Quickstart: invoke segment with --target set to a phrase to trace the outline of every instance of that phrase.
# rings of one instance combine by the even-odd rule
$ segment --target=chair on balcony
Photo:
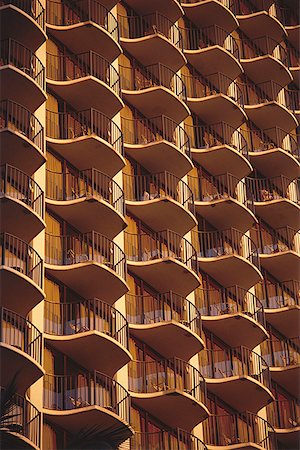
[[[90,406],[90,403],[88,401],[84,400],[83,401],[81,397],[76,398],[78,399],[73,398],[75,397],[69,396],[69,398],[71,402],[75,409],[76,408],[81,408],[85,407]]]

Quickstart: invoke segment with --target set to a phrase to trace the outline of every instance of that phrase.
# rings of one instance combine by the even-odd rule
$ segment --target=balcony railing
[[[59,411],[80,409],[89,406],[97,406],[108,410],[108,414],[112,412],[118,415],[125,422],[129,423],[129,395],[125,388],[116,381],[109,377],[97,371],[91,372],[84,371],[80,373],[72,375],[54,375],[46,374],[44,378],[44,408],[52,410],[59,410]]]
[[[290,67],[299,67],[300,54],[298,50],[293,47],[288,41],[286,44],[287,47],[288,63],[289,68]]]
[[[197,401],[205,404],[207,399],[206,388],[206,384],[204,379],[200,372],[192,365],[178,358],[171,358],[154,361],[131,361],[129,364],[129,391],[140,394],[157,393],[164,391],[177,390],[187,393],[194,397]]]
[[[204,349],[199,354],[199,362],[204,377],[211,379],[220,379],[234,377],[250,377],[256,380],[266,388],[271,389],[271,382],[269,368],[266,361],[257,353],[245,347],[240,347],[217,350]]]
[[[0,310],[1,317],[0,330],[0,342],[12,346],[28,355],[41,365],[42,357],[42,335],[36,327],[28,320],[18,314],[3,307]]]
[[[10,38],[0,42],[0,60],[1,66],[6,65],[11,65],[15,67],[23,72],[30,77],[45,91],[45,67],[37,56],[30,50],[18,42]]]
[[[92,76],[102,81],[106,84],[118,95],[120,95],[120,78],[118,72],[108,61],[98,54],[92,51],[86,52],[71,56],[67,55],[54,55],[47,52],[47,78],[54,81],[68,81],[83,78],[88,76]]]
[[[87,262],[94,262],[105,265],[116,272],[120,277],[125,278],[126,268],[126,264],[125,255],[119,246],[109,239],[95,231],[75,235],[57,236],[46,233],[46,239],[45,262],[48,264],[65,266]]]
[[[300,146],[295,137],[284,130],[278,127],[274,127],[266,129],[252,129],[247,131],[243,131],[243,134],[247,135],[250,148],[252,152],[258,152],[265,151],[277,148],[281,148],[286,151],[292,154],[295,158],[300,159]],[[272,138],[268,136],[271,134]]]
[[[212,125],[202,125],[198,124],[192,125],[185,124],[185,128],[189,137],[191,148],[196,149],[208,149],[211,147],[227,145],[233,148],[243,155],[244,157],[249,158],[248,152],[249,150],[247,142],[244,136],[239,130],[224,122],[220,122]]]
[[[43,219],[44,217],[44,193],[40,187],[33,179],[23,172],[16,168],[7,164],[0,167],[0,197],[4,195],[20,201],[28,206]]]
[[[193,195],[191,190],[187,183],[186,183],[176,176],[168,172],[161,172],[163,173],[144,175],[135,175],[123,174],[124,191],[126,200],[139,202],[140,201],[147,201],[162,198],[171,198],[181,204],[186,209],[194,213]]]
[[[275,337],[267,340],[262,343],[262,354],[269,367],[280,367],[284,368],[292,366],[296,366],[300,365],[300,355],[299,338],[281,339],[277,339]]]
[[[5,5],[12,5],[20,9],[30,16],[44,31],[45,27],[45,10],[40,1],[41,0],[1,0],[0,2],[0,6]]]
[[[263,296],[261,300],[265,308],[275,309],[297,305],[300,305],[300,282],[295,280],[290,280],[275,284],[268,283],[264,289]]]
[[[51,335],[60,336],[69,336],[80,333],[90,331],[97,331],[105,334],[119,342],[123,347],[128,348],[128,326],[127,321],[121,313],[113,307],[106,303],[98,299],[84,300],[76,302],[62,303],[54,303],[49,301],[45,301],[44,332]]]
[[[6,429],[7,428],[10,432],[22,435],[33,443],[36,448],[40,448],[40,436],[41,418],[40,413],[30,401],[23,397],[15,393],[12,397],[12,404],[6,419],[2,419],[1,428]],[[6,392],[4,388],[1,388],[1,399],[4,403],[6,396]],[[7,393],[10,401],[11,398],[10,393]],[[3,445],[5,441],[3,436]],[[9,445],[13,445],[11,441]],[[16,448],[22,448],[22,444],[21,446]]]
[[[150,88],[163,86],[172,91],[180,100],[185,101],[186,99],[186,89],[182,79],[177,73],[160,63],[154,64],[144,67],[135,62],[130,66],[125,66],[121,65],[119,66],[121,82],[121,86],[123,90],[137,91]]]
[[[84,22],[93,22],[106,30],[118,43],[119,37],[118,23],[116,17],[109,11],[97,0],[76,0],[76,3],[63,2],[59,1],[49,0],[47,3],[47,24],[55,26],[66,26],[75,25]]]
[[[138,262],[138,261],[143,262],[164,258],[174,258],[187,266],[191,270],[196,270],[197,266],[197,260],[196,251],[192,245],[184,238],[174,231],[169,230],[165,230],[160,232],[145,233],[143,232],[136,234],[125,232],[125,252],[129,261]]]
[[[187,327],[196,334],[201,337],[202,335],[202,326],[200,312],[189,300],[171,291],[163,294],[157,294],[156,296],[144,295],[126,294],[126,303],[127,319],[130,324],[145,325],[164,322],[173,321],[179,322]]]
[[[124,193],[118,184],[110,177],[96,169],[92,168],[78,172],[77,174],[71,173],[59,173],[48,170],[46,172],[46,198],[57,201],[64,201],[75,200],[80,198],[91,197],[105,200],[107,202],[117,210],[121,215],[125,215],[125,210]]]
[[[155,432],[140,432],[136,431],[133,436],[130,440],[130,450],[139,450],[143,449],[152,450],[158,449],[171,450],[181,450],[185,449],[194,450],[207,450],[206,445],[199,439],[196,436],[178,428],[170,431],[163,430]]]
[[[297,427],[300,427],[300,402],[296,400],[275,400],[273,403],[267,406],[268,419],[275,429],[289,429],[291,430]]]
[[[262,230],[256,229],[251,229],[251,235],[256,242],[258,242],[258,251],[260,254],[269,255],[289,251],[297,251],[298,248],[296,243],[296,239],[300,237],[300,232],[290,227],[281,227],[273,230],[267,233]]]
[[[131,15],[127,16],[118,15],[118,19],[120,30],[120,37],[128,39],[136,39],[145,37],[151,35],[163,35],[174,45],[181,51],[183,48],[183,44],[181,32],[178,26],[163,15],[157,12],[141,16],[135,16]]]
[[[0,236],[0,242],[1,264],[2,266],[6,266],[25,275],[31,279],[42,289],[43,271],[43,261],[36,251],[28,244],[22,240],[14,236],[7,233],[2,233]]]
[[[0,103],[0,129],[7,129],[20,134],[26,137],[44,153],[44,130],[42,125],[35,115],[33,114],[27,109],[17,103],[10,100],[2,100]]]
[[[196,299],[196,305],[202,316],[217,316],[240,313],[247,315],[253,319],[265,328],[266,324],[264,309],[261,301],[252,293],[238,286],[233,286],[228,288],[214,289],[205,289],[199,288],[195,291]]]
[[[255,202],[264,202],[281,199],[287,199],[296,203],[298,203],[298,196],[296,190],[290,189],[291,185],[297,188],[297,185],[292,180],[282,175],[281,176],[266,178],[253,178],[247,177],[246,180],[247,187],[253,198]]]
[[[74,139],[85,136],[97,136],[109,143],[113,147],[115,151],[122,155],[124,154],[122,132],[115,122],[102,113],[92,108],[90,109],[78,112],[55,112],[46,110],[46,133],[48,138],[55,139]]]
[[[231,53],[235,58],[240,59],[239,48],[236,39],[227,31],[217,25],[212,25],[212,26],[201,28],[182,28],[181,30],[183,37],[183,45],[185,50],[197,50],[217,45],[223,47]],[[183,3],[189,3],[184,1],[183,1]]]
[[[270,55],[272,56],[286,65],[287,63],[287,51],[285,47],[278,42],[272,38],[268,36],[262,36],[257,38],[251,39],[248,38],[244,35],[240,41],[242,49],[241,54],[241,59],[248,59],[255,58],[261,56]]]
[[[267,450],[276,450],[277,448],[273,429],[271,425],[264,419],[250,412],[246,412],[242,414],[211,415],[203,424],[204,430],[204,439],[207,445],[218,446],[223,446],[238,445],[252,443]]]
[[[281,104],[287,108],[290,108],[291,104],[291,100],[288,90],[272,80],[261,83],[256,84],[249,80],[245,82],[238,82],[239,87],[245,100],[245,105],[254,105],[272,102],[274,101]]]
[[[299,90],[295,89],[287,89],[287,94],[289,98],[289,102],[288,102],[290,110],[294,113],[298,112],[300,109],[300,94]]]
[[[124,134],[124,143],[132,145],[145,145],[158,142],[165,140],[173,144],[183,153],[190,157],[190,142],[189,137],[184,128],[166,116],[159,116],[148,119],[144,118],[129,119],[121,116],[122,129]]]

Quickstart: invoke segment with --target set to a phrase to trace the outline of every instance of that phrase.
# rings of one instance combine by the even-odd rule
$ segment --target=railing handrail
[[[267,406],[267,411],[268,419],[272,424],[274,428],[288,429],[292,429],[300,426],[299,416],[300,408],[300,403],[298,399],[288,400],[282,400],[274,399],[276,400]]]
[[[155,446],[155,448],[164,448],[164,450],[174,450],[173,443],[175,438],[177,439],[178,445],[178,450],[181,442],[185,445],[189,445],[192,450],[207,450],[205,443],[201,441],[198,437],[186,431],[179,428],[169,430],[162,430],[153,432],[149,432],[135,431],[134,435],[131,437],[130,444],[130,448],[133,450],[138,450],[151,448],[151,444]],[[157,447],[158,444],[162,447]]]
[[[298,201],[298,193],[289,192],[289,187],[295,181],[291,179],[284,175],[278,175],[280,176],[268,177],[246,177],[245,181],[248,189],[252,197],[255,202],[263,202],[275,200],[280,199],[288,199],[296,204]]]
[[[261,344],[263,351],[263,356],[268,362],[269,367],[284,367],[295,366],[300,365],[300,354],[299,339],[298,337],[290,338],[285,338],[283,339],[272,336],[271,338],[267,339]]]
[[[300,237],[300,232],[289,226],[284,227],[276,228],[269,231],[267,235],[265,234],[263,229],[257,228],[250,231],[256,234],[256,240],[259,244],[258,248],[258,252],[264,254],[271,254],[291,250],[295,251],[296,246],[295,243],[295,236]],[[265,244],[265,239],[268,241]]]
[[[249,39],[244,33],[243,36],[238,38],[242,46],[242,50],[241,59],[248,59],[254,58],[260,56],[270,55],[284,64],[286,64],[287,60],[287,49],[278,41],[271,37],[266,35],[258,36],[253,39]],[[264,49],[258,45],[263,42],[265,48]],[[280,55],[276,55],[275,49],[280,51]],[[244,44],[248,44],[249,46],[245,48]],[[249,47],[252,49],[249,52]],[[251,52],[254,52],[252,57]]]
[[[277,294],[273,295],[269,295],[268,289],[264,289],[263,298],[260,300],[263,304],[265,309],[276,309],[288,306],[295,305],[300,305],[300,282],[296,280],[285,280],[284,282],[278,283],[274,285],[275,289],[274,292]],[[288,298],[284,296],[288,294]],[[274,297],[274,301],[272,301]]]
[[[11,4],[19,8],[25,12],[36,21],[38,25],[45,31],[45,9],[40,1],[41,0],[2,0],[1,3],[3,5],[7,5]]]
[[[244,100],[245,98],[244,104],[245,106],[254,105],[260,103],[264,103],[275,102],[279,103],[286,108],[289,109],[291,100],[288,94],[288,89],[284,86],[278,83],[273,80],[269,80],[259,83],[255,83],[248,78],[245,80],[240,80],[236,81],[239,89],[242,93]],[[284,93],[285,105],[283,103],[279,98],[280,93]]]
[[[290,153],[297,158],[300,159],[300,147],[295,137],[290,133],[282,129],[281,127],[276,126],[265,129],[252,128],[248,130],[243,130],[243,132],[250,136],[251,142],[251,151],[257,152],[267,150],[278,147]],[[288,137],[290,145],[290,148],[284,144],[284,140]],[[269,137],[267,133],[272,133],[273,129],[274,131],[275,137]],[[255,141],[255,137],[260,140],[259,146]],[[263,148],[255,148],[256,145]]]

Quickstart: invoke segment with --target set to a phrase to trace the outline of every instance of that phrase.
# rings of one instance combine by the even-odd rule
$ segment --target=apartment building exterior
[[[12,418],[1,420],[2,447],[47,450],[66,449],[85,435],[87,448],[134,450],[298,449],[300,440],[299,374],[300,370],[300,260],[299,143],[300,26],[297,0],[49,0],[0,0],[1,50],[0,56],[1,102],[0,114],[1,338],[1,398],[12,390]],[[96,432],[98,446],[87,446]]]

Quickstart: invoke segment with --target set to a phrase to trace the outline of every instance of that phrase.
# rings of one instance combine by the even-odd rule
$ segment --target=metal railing
[[[300,365],[300,353],[299,338],[279,339],[273,337],[270,339],[268,339],[261,343],[262,355],[264,359],[270,367],[280,367],[284,368],[292,366],[296,366]]]
[[[293,429],[300,426],[300,402],[296,400],[276,400],[271,404],[267,406],[267,411],[268,419],[274,428],[281,429]]]
[[[105,334],[119,342],[123,347],[128,348],[128,324],[126,319],[118,310],[106,303],[96,298],[95,299],[64,303],[56,303],[49,301],[45,301],[44,318],[44,332],[48,334],[59,336],[68,336],[89,331],[97,331]]]
[[[1,66],[6,65],[11,65],[17,68],[29,76],[45,91],[45,67],[37,56],[30,50],[18,42],[10,38],[5,40],[1,40],[0,45],[0,60]]]
[[[254,178],[246,177],[246,183],[247,187],[253,198],[254,202],[266,202],[281,199],[287,199],[296,203],[298,203],[298,194],[297,189],[293,190],[289,189],[292,184],[297,188],[297,183],[283,175],[280,176],[273,177],[267,178]]]
[[[115,380],[100,372],[96,371],[93,372],[83,371],[79,373],[71,375],[54,375],[46,374],[44,377],[44,408],[52,410],[57,410],[61,411],[78,409],[90,406],[98,406],[116,414],[125,422],[129,423],[130,413],[129,395],[126,389]]]
[[[292,154],[295,158],[300,159],[300,145],[295,137],[291,134],[280,128],[278,126],[266,129],[262,129],[252,128],[251,130],[243,131],[243,134],[247,135],[250,148],[252,152],[257,152],[269,150],[277,148],[281,148],[286,151]]]
[[[116,209],[116,211],[123,215],[125,214],[125,208],[124,193],[120,187],[112,178],[96,169],[92,168],[78,172],[77,174],[69,173],[53,172],[49,170],[46,171],[46,198],[57,201],[65,201],[74,200],[87,197],[90,198],[97,198],[100,200],[104,200]]]
[[[125,297],[126,303],[126,309],[127,319],[130,324],[144,325],[172,321],[176,321],[184,325],[197,335],[201,337],[203,333],[202,328],[201,316],[199,310],[188,300],[182,296],[171,291],[163,294],[156,294],[155,296],[147,295],[139,295],[127,293]]]
[[[170,431],[164,430],[153,432],[142,432],[136,431],[130,440],[130,450],[139,450],[143,449],[152,450],[158,449],[171,450],[183,450],[187,449],[192,450],[207,450],[206,445],[199,439],[195,436],[181,429],[178,428]]]
[[[40,412],[37,409],[29,400],[17,394],[12,395],[12,404],[9,411],[8,416],[5,420],[2,420],[1,425],[2,429],[8,428],[10,432],[19,434],[23,436],[32,442],[36,448],[40,448],[40,438],[41,416]],[[1,401],[3,396],[5,399],[5,389],[1,387]]]
[[[5,344],[12,346],[21,351],[27,354],[39,364],[41,365],[42,361],[42,335],[38,329],[28,320],[18,314],[3,307],[1,307],[0,312],[1,312],[0,331],[0,341]]]
[[[190,242],[174,231],[168,230],[163,230],[165,231],[147,233],[143,232],[136,234],[130,233],[125,231],[125,252],[128,260],[135,262],[143,262],[166,258],[173,258],[183,263],[191,270],[197,271],[197,258],[196,251]]]
[[[116,272],[119,276],[125,279],[126,271],[126,260],[125,255],[121,248],[111,240],[95,231],[73,235],[67,235],[57,236],[46,233],[45,252],[45,262],[48,264],[65,266],[87,262],[94,262],[105,265]]]
[[[40,121],[27,109],[19,104],[14,102],[10,100],[2,100],[0,103],[0,129],[7,129],[20,134],[26,137],[44,153],[45,152],[44,145],[44,130],[42,125]]]
[[[300,305],[300,282],[295,280],[288,280],[281,283],[272,284],[270,283],[263,286],[263,291],[262,298],[260,299],[265,308],[275,309],[297,305]]]
[[[190,139],[190,146],[194,149],[208,149],[211,147],[227,145],[235,149],[249,160],[249,148],[246,140],[242,133],[239,130],[224,122],[220,122],[212,125],[202,125],[198,124],[192,125],[185,124],[184,126]]]
[[[282,228],[273,229],[269,232],[264,232],[264,230],[256,229],[252,229],[250,233],[253,238],[257,243],[258,247],[258,253],[268,255],[276,253],[285,252],[291,250],[297,252],[296,237],[300,238],[300,232],[290,227],[280,227]]]
[[[176,176],[168,172],[161,172],[163,173],[144,175],[135,175],[123,174],[123,184],[126,201],[147,201],[162,198],[171,198],[182,205],[185,209],[194,213],[193,193],[188,184]]]
[[[19,238],[7,233],[2,233],[0,236],[1,258],[1,265],[6,266],[32,279],[41,289],[43,285],[43,261],[37,252],[27,243]]]
[[[232,286],[232,287],[216,289],[206,289],[200,288],[196,289],[195,294],[196,305],[202,316],[217,316],[240,313],[247,315],[264,327],[266,327],[266,322],[263,304],[254,294],[238,286]]]
[[[68,112],[57,112],[46,110],[46,137],[53,139],[74,139],[86,136],[97,136],[109,143],[114,149],[118,153],[122,155],[124,154],[122,131],[115,122],[101,112],[100,112],[93,108],[77,112],[72,111]]]
[[[294,113],[298,112],[300,109],[300,94],[299,90],[295,89],[287,89],[286,91],[289,99],[288,101],[289,109]]]
[[[77,0],[71,3],[52,0],[48,0],[46,8],[47,14],[47,24],[55,26],[69,26],[84,22],[93,22],[108,32],[114,40],[119,41],[119,35],[118,22],[115,16],[108,10],[97,0]]]
[[[124,143],[132,145],[145,145],[158,142],[165,140],[173,144],[183,153],[190,157],[190,142],[189,137],[184,128],[173,120],[165,116],[158,116],[151,118],[138,118],[132,119],[121,117],[121,121],[124,138]]]
[[[274,430],[270,424],[264,419],[250,412],[246,412],[241,414],[212,415],[203,422],[204,439],[207,445],[222,446],[239,445],[245,443],[253,443],[267,450],[276,450],[277,448]]]
[[[44,30],[45,30],[45,10],[40,1],[41,0],[0,0],[0,6],[5,5],[11,5],[15,6],[23,11],[27,14]]]
[[[120,95],[120,78],[118,72],[112,64],[101,56],[93,51],[86,52],[75,55],[54,55],[47,52],[47,79],[55,81],[67,81],[74,80],[90,76],[94,77],[102,81],[106,84],[118,95]]]
[[[193,365],[178,358],[172,358],[163,360],[147,361],[131,361],[128,366],[129,376],[129,391],[140,394],[157,393],[164,391],[177,390],[185,392],[194,397],[196,401],[206,404],[207,397],[206,388],[206,383],[201,373]]]
[[[219,350],[215,350],[203,349],[199,354],[199,362],[203,376],[207,379],[220,379],[234,377],[250,377],[256,380],[266,388],[271,390],[271,381],[269,369],[267,362],[257,353],[243,346],[234,348],[230,348]]]
[[[286,41],[287,52],[288,60],[288,66],[291,67],[298,67],[299,65],[300,56],[300,52],[292,46],[290,42]]]
[[[163,86],[173,92],[180,100],[185,101],[186,99],[186,88],[182,78],[175,71],[160,63],[154,64],[147,66],[140,66],[135,60],[131,66],[127,66],[119,65],[120,78],[121,82],[121,86],[123,90],[139,91],[145,89]]]
[[[43,219],[44,217],[44,194],[41,188],[33,179],[23,172],[16,168],[7,164],[0,166],[0,197],[4,195],[20,201],[28,206]]]
[[[277,41],[272,38],[268,36],[263,36],[252,39],[247,38],[244,34],[240,40],[241,48],[241,59],[248,59],[255,58],[261,56],[270,55],[272,56],[286,65],[287,63],[287,49]]]
[[[183,44],[181,32],[178,26],[163,15],[157,12],[155,12],[141,16],[132,15],[126,16],[118,15],[118,19],[121,38],[130,39],[134,39],[141,38],[152,35],[162,35],[167,38],[170,42],[180,50],[183,50]]]
[[[275,102],[279,103],[289,109],[291,105],[291,99],[289,95],[289,91],[284,87],[277,83],[272,80],[261,83],[256,84],[248,79],[244,82],[238,81],[237,83],[245,101],[245,105],[255,105],[263,103]]]

